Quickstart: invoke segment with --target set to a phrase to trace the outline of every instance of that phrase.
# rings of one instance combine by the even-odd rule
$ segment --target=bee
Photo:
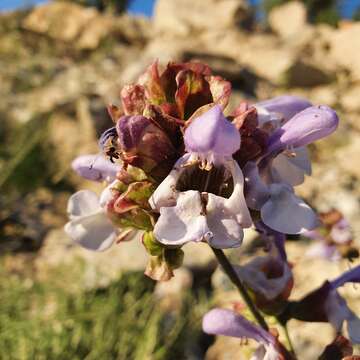
[[[99,145],[102,150],[112,163],[116,163],[114,159],[118,159],[120,158],[120,154],[117,148],[117,141],[118,137],[117,134],[116,129],[117,128],[113,127],[104,132],[101,136],[99,141]]]

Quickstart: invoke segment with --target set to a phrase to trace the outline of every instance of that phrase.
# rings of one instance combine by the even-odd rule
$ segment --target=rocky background
[[[337,108],[342,122],[337,133],[312,147],[313,175],[298,190],[320,212],[335,207],[342,211],[352,224],[355,240],[360,242],[360,22],[342,21],[335,27],[308,24],[304,5],[294,0],[274,9],[269,15],[267,29],[254,23],[254,13],[244,0],[157,0],[153,19],[105,13],[69,2],[53,2],[33,9],[0,14],[0,269],[2,273],[0,292],[3,304],[0,313],[0,355],[2,359],[58,358],[65,359],[204,359],[213,360],[246,359],[246,348],[235,340],[222,338],[215,340],[200,333],[201,314],[211,305],[240,300],[223,278],[206,246],[185,246],[185,265],[171,282],[157,285],[141,277],[147,258],[138,240],[123,244],[105,253],[94,254],[73,246],[62,230],[67,199],[72,192],[81,188],[100,189],[72,174],[69,164],[76,155],[97,152],[97,136],[111,124],[105,108],[108,103],[117,103],[120,87],[132,81],[155,59],[165,63],[170,60],[185,61],[195,59],[208,63],[215,72],[233,83],[232,108],[242,99],[254,101],[288,93],[304,96],[317,104],[323,103]],[[294,299],[322,283],[324,279],[334,277],[350,265],[346,262],[334,263],[306,258],[303,251],[310,242],[303,240],[288,242],[290,261],[294,264],[295,280]],[[290,330],[300,359],[315,359],[333,335],[330,326],[290,321]],[[359,289],[349,286],[344,289],[353,308],[360,311]],[[246,244],[240,251],[230,255],[244,262],[253,249]],[[246,238],[255,238],[250,231]]]

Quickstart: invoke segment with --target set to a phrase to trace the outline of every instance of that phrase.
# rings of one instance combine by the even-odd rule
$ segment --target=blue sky
[[[132,0],[129,8],[129,12],[136,14],[143,14],[151,16],[152,12],[153,5],[156,0]],[[32,5],[47,2],[47,0],[0,0],[0,10],[10,10],[21,6]],[[341,10],[344,17],[351,17],[352,12],[356,9],[360,7],[360,0],[341,0]],[[259,3],[260,0],[250,0],[251,3],[255,4]]]
[[[155,0],[131,0],[129,11],[136,14],[145,14],[149,16],[152,14],[152,10]],[[0,10],[9,10],[17,8],[23,6],[28,6],[36,4],[43,3],[47,2],[49,0],[0,0]]]

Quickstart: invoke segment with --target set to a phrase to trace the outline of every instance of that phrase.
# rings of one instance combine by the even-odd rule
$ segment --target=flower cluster
[[[206,242],[214,251],[241,246],[245,229],[253,227],[263,240],[267,253],[244,265],[228,264],[249,293],[259,311],[277,317],[282,325],[292,318],[308,321],[329,321],[340,333],[342,323],[347,321],[350,338],[354,343],[359,342],[359,320],[351,311],[335,289],[347,282],[358,282],[360,269],[356,268],[296,302],[288,301],[293,285],[293,274],[286,255],[285,242],[287,234],[303,234],[317,238],[323,236],[315,229],[322,222],[312,208],[295,194],[294,187],[303,183],[306,175],[312,175],[307,145],[331,134],[337,128],[339,120],[335,111],[324,105],[314,105],[304,99],[294,96],[282,96],[254,104],[243,102],[231,113],[225,113],[231,91],[231,83],[212,74],[208,66],[200,63],[169,63],[161,72],[156,61],[135,83],[124,87],[121,92],[121,108],[111,104],[107,109],[115,125],[103,133],[99,141],[100,154],[82,156],[74,160],[72,167],[80,175],[88,179],[105,183],[106,187],[100,197],[87,190],[79,191],[70,198],[68,208],[70,220],[65,227],[66,232],[75,242],[88,249],[102,251],[127,238],[135,231],[143,231],[142,243],[150,258],[145,274],[157,280],[169,280],[173,275],[173,270],[181,265],[183,258],[182,246],[189,242]],[[253,359],[284,359],[290,356],[273,332],[258,327],[231,310],[213,309],[204,318],[204,332],[255,339],[260,345]],[[345,243],[344,223],[340,218],[328,228],[335,242]]]

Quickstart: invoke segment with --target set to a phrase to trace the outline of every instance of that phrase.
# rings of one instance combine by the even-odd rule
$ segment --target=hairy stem
[[[221,249],[217,249],[212,247],[212,249],[219,263],[222,267],[224,271],[232,282],[237,288],[246,304],[259,324],[263,329],[268,330],[269,328],[266,322],[263,317],[254,304],[245,287],[238,275],[224,253]]]

